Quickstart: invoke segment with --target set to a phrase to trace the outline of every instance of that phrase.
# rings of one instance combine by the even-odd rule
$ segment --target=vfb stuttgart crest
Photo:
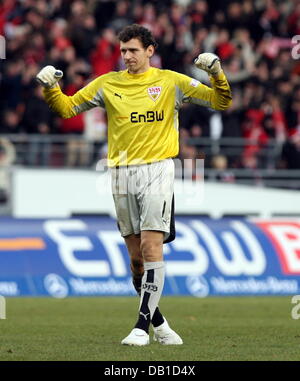
[[[153,101],[156,101],[159,97],[161,93],[162,88],[160,87],[151,87],[147,89],[148,93],[148,94]]]

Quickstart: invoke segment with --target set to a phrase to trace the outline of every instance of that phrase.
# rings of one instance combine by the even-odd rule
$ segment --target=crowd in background
[[[277,142],[282,148],[281,159],[274,165],[279,168],[300,169],[300,60],[300,39],[294,37],[300,34],[300,0],[208,0],[138,0],[134,1],[90,0],[0,0],[0,34],[6,37],[6,59],[0,60],[0,102],[1,134],[39,134],[44,137],[53,134],[67,134],[83,136],[84,140],[70,140],[68,146],[67,165],[88,164],[90,159],[86,153],[89,144],[104,143],[106,138],[106,114],[99,108],[63,121],[51,112],[43,99],[41,89],[34,81],[35,74],[45,65],[52,65],[64,71],[64,77],[60,84],[66,94],[72,95],[92,79],[109,71],[124,69],[120,56],[117,34],[125,26],[132,23],[139,23],[152,31],[158,43],[158,47],[151,65],[184,73],[209,85],[207,74],[194,67],[193,60],[200,52],[213,52],[219,56],[233,92],[233,106],[222,114],[196,105],[184,105],[180,113],[181,158],[196,158],[201,156],[201,138],[248,138],[249,142],[238,155],[229,156],[220,154],[206,161],[206,166],[219,168],[256,168],[267,164],[261,160],[260,152],[271,142]],[[35,164],[39,160],[49,163],[49,149],[41,159],[35,155],[39,143],[30,141],[30,164]],[[99,153],[105,156],[105,145],[99,144]],[[72,152],[79,152],[79,159],[74,156]]]

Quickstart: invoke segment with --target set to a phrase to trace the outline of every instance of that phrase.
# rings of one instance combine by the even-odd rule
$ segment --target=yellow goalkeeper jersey
[[[72,96],[67,96],[63,94],[59,86],[51,89],[44,89],[45,99],[53,111],[57,112],[62,118],[70,118],[82,112],[98,106],[105,108],[107,112],[108,122],[108,163],[110,167],[122,165],[130,165],[154,162],[177,156],[179,150],[178,127],[178,112],[181,105],[187,102],[193,103],[219,110],[226,110],[231,105],[231,94],[229,86],[223,71],[216,77],[210,77],[212,88],[205,85],[194,79],[182,74],[168,70],[163,70],[151,67],[146,72],[139,74],[130,74],[127,70],[108,73],[97,78]]]

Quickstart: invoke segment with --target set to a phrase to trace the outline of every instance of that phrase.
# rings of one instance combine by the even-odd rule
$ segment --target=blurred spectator
[[[290,101],[286,109],[286,116],[288,123],[289,135],[291,135],[300,125],[300,86],[296,86],[293,93],[290,97]]]
[[[103,31],[102,37],[98,41],[96,48],[91,55],[91,63],[93,70],[94,77],[102,75],[106,73],[115,69],[120,55],[120,51],[115,32],[112,28],[108,28]]]
[[[93,16],[88,13],[79,24],[74,22],[69,26],[70,30],[70,38],[75,49],[77,56],[87,60],[93,47],[94,47],[96,35],[96,29],[95,20]]]
[[[10,167],[14,162],[16,158],[16,154],[15,149],[12,143],[8,139],[4,138],[0,138],[0,203],[4,203],[8,200],[10,189],[10,175],[9,171]]]
[[[223,127],[222,130],[222,137],[228,137],[241,138],[242,136],[242,132],[241,125],[243,117],[243,113],[241,107],[241,96],[240,94],[236,94],[236,95],[233,99],[232,105],[230,109],[231,110],[227,110],[221,114]]]
[[[66,160],[66,164],[68,167],[81,166],[87,166],[89,163],[89,147],[88,143],[84,140],[79,138],[83,136],[85,127],[84,120],[84,115],[83,113],[69,119],[63,119],[61,122],[61,132],[71,135],[66,144],[67,155]],[[84,86],[85,79],[82,73],[74,72],[72,79],[72,83],[68,84],[65,88],[64,93],[70,96],[72,95]]]
[[[269,138],[273,138],[280,142],[284,142],[286,138],[286,122],[284,114],[280,104],[279,98],[275,96],[270,96],[268,104],[267,102],[262,104],[262,109],[264,112],[263,127]]]
[[[182,163],[182,178],[188,180],[194,180],[199,179],[202,174],[203,173],[199,173],[199,169],[196,164],[196,159],[200,158],[197,152],[197,150],[195,146],[189,145],[182,142],[180,150],[179,158],[181,159]]]
[[[32,85],[34,89],[33,93],[25,102],[25,111],[23,117],[22,123],[25,127],[27,133],[34,134],[39,134],[38,138],[34,137],[30,138],[27,155],[27,163],[32,166],[39,165],[45,166],[49,165],[50,149],[51,145],[48,139],[40,139],[41,136],[46,137],[53,131],[53,114],[44,102],[41,85],[40,87],[36,82]]]
[[[6,109],[3,115],[3,119],[1,124],[1,128],[0,132],[3,134],[16,134],[22,132],[22,126],[21,128],[20,118],[16,110],[12,109]]]
[[[217,180],[228,183],[233,183],[235,182],[235,178],[234,174],[230,171],[228,169],[228,162],[227,158],[223,155],[214,155],[211,161],[211,168],[215,169],[216,170],[216,174],[215,175]]]
[[[226,11],[227,20],[226,27],[229,31],[235,30],[241,27],[243,27],[243,10],[242,5],[240,1],[233,1],[228,4]]]
[[[116,2],[115,0],[101,0],[103,1],[98,1],[94,3],[94,14],[97,27],[98,30],[100,30],[107,27],[108,25],[111,21],[114,16],[115,12]]]
[[[211,20],[211,16],[208,11],[209,9],[208,4],[206,0],[198,0],[194,2],[193,3],[190,12],[191,26],[191,30],[194,34],[200,28],[204,26],[208,26],[210,24]]]
[[[84,113],[84,137],[87,143],[88,150],[90,154],[89,157],[89,163],[91,164],[95,163],[99,159],[98,154],[99,156],[100,149],[107,140],[107,124],[106,113],[104,109],[100,108],[94,108]],[[96,153],[96,158],[92,153]]]
[[[116,35],[121,28],[133,22],[140,23],[152,30],[159,44],[157,51],[152,60],[152,65],[185,73],[209,85],[208,76],[193,65],[194,58],[201,52],[209,51],[219,55],[233,91],[233,106],[217,119],[209,110],[193,105],[185,105],[180,112],[180,127],[188,137],[200,139],[211,136],[210,126],[216,126],[220,137],[246,137],[249,142],[239,156],[228,160],[228,166],[248,165],[249,160],[256,161],[259,167],[267,164],[260,158],[261,152],[270,142],[277,141],[278,145],[286,143],[293,152],[294,146],[289,138],[300,126],[300,61],[291,58],[291,37],[300,34],[300,0],[240,0],[167,0],[163,2],[156,0],[117,0],[38,0],[1,0],[0,5],[0,34],[6,37],[6,60],[0,60],[0,116],[2,133],[27,133],[31,142],[34,135],[47,137],[49,133],[84,136],[87,124],[89,132],[102,123],[95,114],[87,123],[82,116],[66,121],[59,120],[59,129],[56,124],[56,117],[46,111],[42,100],[35,89],[33,80],[40,67],[50,64],[64,71],[64,78],[61,82],[64,92],[71,95],[86,82],[109,71],[123,69]],[[82,148],[75,144],[75,138],[67,160],[69,165],[88,165],[90,160]],[[34,153],[29,161],[38,165],[49,161],[50,157],[37,157],[34,148],[39,147],[35,144],[29,149]],[[197,156],[202,148],[197,142],[196,150],[184,147],[185,155]]]
[[[258,156],[253,153],[244,152],[246,153],[242,156],[241,167],[250,171],[251,175],[250,176],[250,181],[255,183],[257,186],[262,185],[262,177],[258,170],[260,166]]]
[[[194,180],[203,178],[203,170],[202,165],[197,164],[197,159],[203,159],[203,155],[199,153],[194,145],[189,144],[189,132],[185,129],[181,129],[180,132],[180,140],[179,138],[180,146],[179,158],[182,164],[178,167],[178,162],[175,163],[175,176],[184,179],[190,180]]]
[[[295,169],[300,169],[300,132],[299,130],[292,134],[283,146],[282,153],[282,165],[284,168]]]
[[[180,130],[185,129],[189,135],[189,136],[194,137],[210,137],[210,127],[209,123],[211,111],[210,112],[207,108],[203,108],[196,105],[189,105],[185,104],[181,109],[179,113],[179,120]]]
[[[31,96],[25,101],[25,109],[22,124],[26,127],[26,132],[36,134],[48,134],[52,132],[53,118],[53,114],[46,105],[44,101],[42,89],[37,83],[32,84],[33,88],[33,92]]]
[[[19,60],[13,60],[9,62],[9,65],[6,65],[5,68],[6,69],[2,78],[0,91],[2,104],[4,108],[17,108],[21,104],[22,100],[22,74],[23,64],[20,58]]]
[[[298,1],[294,1],[295,8],[292,9],[292,11],[288,17],[287,22],[289,35],[291,36],[298,35],[300,34],[300,2]]]
[[[230,41],[230,37],[229,32],[228,30],[224,28],[219,31],[218,35],[218,39],[216,45],[215,51],[222,61],[222,62],[227,60],[228,59],[234,55],[235,49],[234,44]]]
[[[120,0],[116,2],[116,6],[112,21],[110,21],[109,26],[110,27],[116,31],[117,33],[126,26],[132,23],[133,21],[129,9],[130,4],[129,1],[125,0]]]

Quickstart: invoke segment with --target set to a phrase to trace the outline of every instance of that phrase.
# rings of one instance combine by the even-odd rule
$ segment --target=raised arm
[[[90,109],[97,106],[104,107],[103,93],[101,86],[101,77],[99,77],[77,92],[72,96],[68,96],[63,93],[57,81],[62,77],[62,72],[57,70],[52,66],[45,66],[38,74],[36,78],[37,80],[44,88],[43,92],[45,100],[51,109],[63,118],[70,118]],[[56,75],[60,72],[60,75]]]
[[[231,90],[225,75],[221,67],[219,59],[216,55],[209,53],[204,53],[199,55],[194,64],[200,69],[204,70],[208,73],[212,88],[205,85],[196,80],[182,74],[176,74],[176,81],[179,91],[181,97],[180,101],[183,103],[193,103],[212,108],[216,110],[225,110],[230,107],[232,101]]]

